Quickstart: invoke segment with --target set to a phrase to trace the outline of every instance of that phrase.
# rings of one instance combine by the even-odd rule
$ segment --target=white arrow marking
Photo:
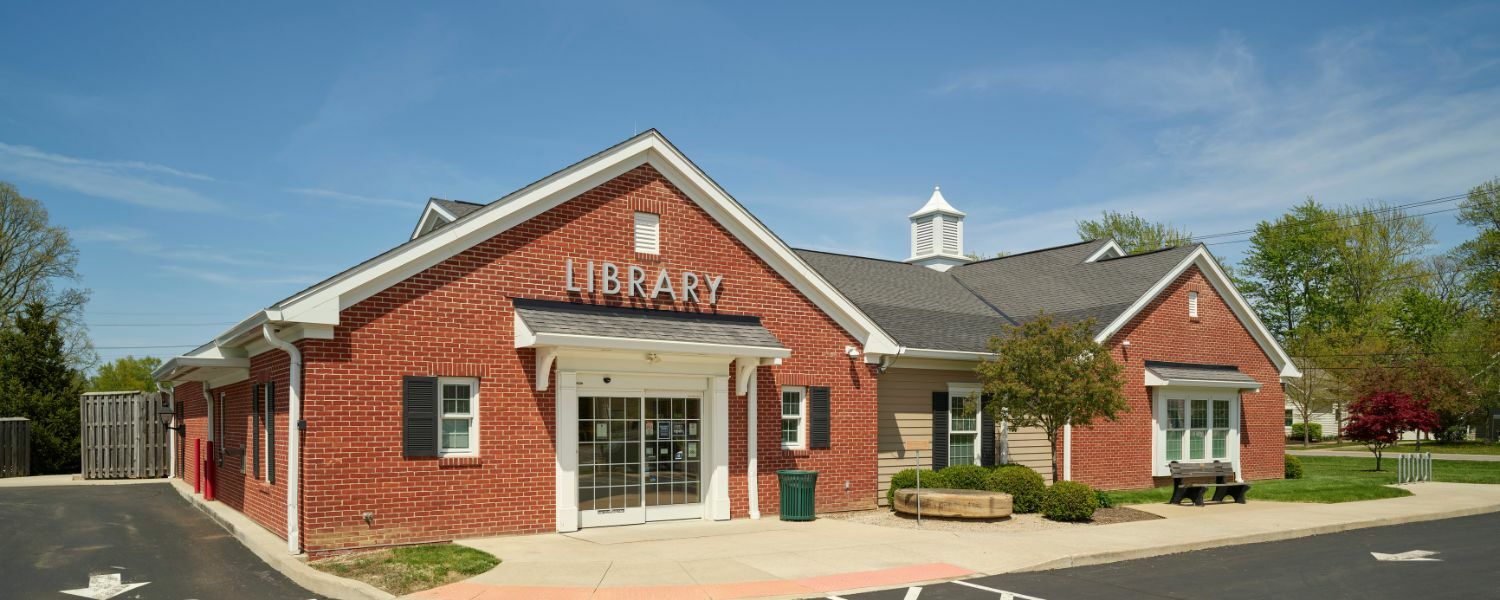
[[[961,580],[953,580],[951,583],[957,584],[998,594],[1000,594],[1000,600],[1043,600],[1039,598],[1022,594],[1001,590]]]
[[[1372,556],[1379,561],[1440,561],[1443,559],[1431,558],[1430,557],[1440,553],[1436,552],[1423,550],[1413,550],[1395,554],[1371,552]]]
[[[88,588],[60,591],[63,593],[95,600],[106,600],[125,592],[148,584],[150,582],[130,583],[121,583],[121,576],[117,573],[90,575]]]

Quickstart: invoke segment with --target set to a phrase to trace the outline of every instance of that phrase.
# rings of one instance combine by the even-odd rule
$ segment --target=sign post
[[[914,452],[916,463],[915,467],[916,481],[916,507],[917,525],[920,529],[922,523],[921,510],[921,480],[920,476],[921,468],[921,450],[931,450],[931,441],[918,441],[914,440],[907,443],[906,447]]]

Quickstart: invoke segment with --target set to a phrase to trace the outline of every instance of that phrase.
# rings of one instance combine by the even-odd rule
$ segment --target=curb
[[[194,495],[190,487],[180,480],[171,480],[170,485],[175,491],[192,505],[222,527],[265,563],[287,577],[295,583],[319,596],[335,600],[393,600],[397,597],[360,581],[343,578],[317,570],[308,565],[303,557],[286,553],[285,540],[240,515],[229,514],[228,510],[216,507]]]
[[[1344,523],[1229,537],[1212,540],[1164,545],[1141,549],[1070,555],[1011,570],[993,572],[986,575],[1032,572],[1095,565],[1175,554],[1207,549],[1249,544],[1281,541],[1368,528],[1407,524],[1500,512],[1500,505],[1490,505],[1408,516],[1389,517]]]

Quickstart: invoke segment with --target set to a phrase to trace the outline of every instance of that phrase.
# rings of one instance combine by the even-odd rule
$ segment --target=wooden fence
[[[29,476],[30,472],[30,420],[21,417],[0,418],[0,478]]]
[[[83,395],[81,401],[81,430],[82,472],[85,479],[155,478],[169,474],[168,437],[171,433],[161,423],[156,413],[160,395],[156,393],[126,392],[91,392]]]

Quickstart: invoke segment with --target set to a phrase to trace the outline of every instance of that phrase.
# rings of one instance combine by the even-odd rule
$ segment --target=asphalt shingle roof
[[[1004,326],[1032,320],[1043,311],[1069,322],[1094,317],[1099,328],[1113,321],[1197,247],[1189,246],[1086,262],[1087,258],[1104,247],[1108,240],[1094,240],[957,266],[945,272],[907,263],[797,249],[799,255],[891,336],[908,348],[986,352],[989,338],[1003,331]]]
[[[484,207],[484,204],[470,202],[457,200],[452,200],[436,198],[431,198],[431,201],[439,206],[444,210],[455,216],[455,219],[460,219]]]
[[[1254,378],[1240,371],[1235,366],[1227,365],[1215,365],[1146,361],[1145,367],[1163,379],[1172,380],[1228,381],[1259,385]]]
[[[777,338],[761,324],[759,317],[631,308],[516,298],[513,302],[518,315],[534,332],[585,335],[599,337],[634,338],[775,348],[783,347]]]

